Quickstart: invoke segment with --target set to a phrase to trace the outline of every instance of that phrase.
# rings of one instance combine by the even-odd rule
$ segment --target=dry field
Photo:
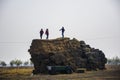
[[[18,68],[20,69],[16,68],[0,68],[0,80],[120,80],[120,66],[107,66],[109,65],[106,66],[107,70],[101,71],[102,70],[94,71],[87,71],[84,73],[80,73],[66,74],[50,75],[46,74],[48,75],[43,74],[35,75],[31,75],[31,73],[33,69],[34,68]]]

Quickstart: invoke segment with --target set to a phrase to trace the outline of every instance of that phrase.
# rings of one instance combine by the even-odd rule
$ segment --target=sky
[[[111,58],[116,56],[120,57],[120,0],[0,0],[0,60],[5,61],[8,63],[12,60],[17,59],[21,59],[19,60],[25,61],[30,59],[30,53],[29,55],[28,50],[30,47],[31,43],[33,39],[40,39],[39,32],[42,27],[44,31],[47,27],[49,30],[49,39],[54,39],[60,37],[61,37],[61,33],[59,30],[63,25],[65,29],[65,37],[69,37],[71,39],[75,38],[79,40],[83,40],[92,47],[102,50],[107,58]],[[46,36],[44,34],[43,38],[45,39]]]

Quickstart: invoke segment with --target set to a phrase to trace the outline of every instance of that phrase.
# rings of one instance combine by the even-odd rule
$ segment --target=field
[[[94,71],[87,71],[84,73],[80,73],[66,74],[50,75],[46,74],[48,75],[42,74],[36,75],[32,75],[31,73],[33,69],[34,68],[28,68],[30,67],[24,68],[26,67],[22,68],[0,68],[0,80],[120,80],[120,66],[106,66],[107,70],[100,71],[102,70]]]

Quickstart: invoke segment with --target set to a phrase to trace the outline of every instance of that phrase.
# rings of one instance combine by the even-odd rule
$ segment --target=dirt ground
[[[32,75],[31,73],[33,69],[34,68],[18,68],[20,69],[16,68],[0,68],[0,80],[120,80],[120,66],[109,66],[111,65],[107,66],[109,65],[106,66],[107,70],[103,70],[102,72],[101,70],[95,71],[85,71],[85,73],[80,73],[66,74],[50,75],[41,74],[37,75]]]

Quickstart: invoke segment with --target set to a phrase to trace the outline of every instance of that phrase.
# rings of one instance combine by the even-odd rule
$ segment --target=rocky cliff
[[[104,53],[101,50],[89,47],[91,46],[87,44],[83,41],[79,41],[76,39],[75,38],[71,40],[68,38],[63,38],[65,39],[59,38],[51,40],[46,40],[34,39],[31,44],[30,49],[28,50],[31,56],[31,61],[32,61],[34,65],[34,69],[33,71],[35,74],[40,73],[47,73],[46,66],[54,66],[58,65],[61,66],[70,65],[72,67],[73,71],[76,71],[77,68],[86,68],[88,70],[96,70],[97,68],[99,69],[103,69],[101,70],[105,69],[105,63],[107,62],[107,58],[106,60]]]

